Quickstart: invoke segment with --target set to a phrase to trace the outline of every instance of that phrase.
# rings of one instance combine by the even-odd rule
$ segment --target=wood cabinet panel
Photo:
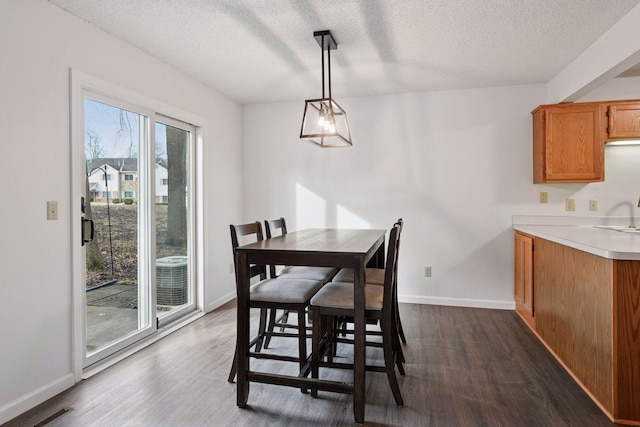
[[[535,326],[534,310],[533,277],[534,279],[533,266],[534,237],[516,231],[514,237],[514,253],[515,257],[514,286],[514,294],[516,306],[516,312],[528,323],[532,326]]]
[[[540,106],[533,112],[534,156],[534,183],[557,182],[587,182],[602,181],[604,177],[604,140],[603,107],[597,103],[581,103]]]
[[[635,420],[640,421],[640,262],[634,261],[615,261],[614,290],[615,294],[614,305],[614,334],[615,382],[614,387],[615,391],[614,418],[622,420]]]
[[[608,140],[613,140],[636,139],[640,138],[640,102],[616,102],[607,105],[607,114],[608,118],[607,137]]]
[[[537,238],[534,263],[535,291],[535,330],[574,375],[602,406],[611,412],[613,405],[613,384],[612,341],[613,337],[612,302],[612,277],[613,261],[541,239]]]

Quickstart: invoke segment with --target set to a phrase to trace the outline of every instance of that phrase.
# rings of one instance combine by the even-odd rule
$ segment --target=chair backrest
[[[384,283],[383,310],[383,316],[389,316],[388,321],[394,318],[395,296],[395,289],[396,283],[398,251],[401,225],[395,223],[390,232],[387,254]]]
[[[262,230],[261,223],[257,221],[252,223],[237,225],[230,224],[230,228],[234,263],[234,268],[237,280],[237,264],[236,249],[239,245],[239,237],[255,235],[255,243],[264,240]],[[259,266],[255,265],[251,265],[248,272],[250,278],[254,277],[259,275],[261,280],[266,279],[266,266],[262,265]]]
[[[395,258],[399,258],[400,238],[403,228],[403,219],[399,218],[397,222],[393,225],[397,225],[399,227],[398,234],[397,253],[398,251],[398,253]],[[395,274],[396,285],[395,285],[397,288],[397,275],[398,265],[397,265],[399,261],[396,259],[396,266],[394,274]]]
[[[266,236],[267,239],[281,235],[286,235],[287,233],[286,221],[285,221],[284,217],[280,217],[280,218],[272,220],[264,220]],[[277,277],[275,264],[269,266],[270,277],[275,278]],[[272,232],[280,230],[280,234],[275,234]]]
[[[264,220],[266,236],[267,239],[274,237],[272,232],[279,229],[281,230],[280,235],[284,235],[287,234],[286,222],[283,216],[279,218],[274,220]]]

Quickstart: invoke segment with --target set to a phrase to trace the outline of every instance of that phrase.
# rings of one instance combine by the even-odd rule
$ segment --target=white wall
[[[72,333],[70,155],[69,150],[69,69],[73,68],[207,119],[208,130],[204,145],[205,181],[205,303],[209,310],[234,292],[233,275],[229,274],[230,251],[228,224],[242,215],[242,106],[128,44],[118,40],[44,0],[1,0],[0,5],[0,164],[0,192],[2,199],[0,214],[0,302],[0,423],[69,386],[72,381]],[[59,221],[46,221],[46,200],[59,201]]]
[[[285,215],[292,230],[315,226],[389,228],[398,217],[405,218],[401,258],[399,292],[406,301],[513,308],[511,216],[519,211],[531,212],[536,188],[532,183],[530,111],[545,100],[544,85],[514,87],[398,95],[338,100],[348,113],[354,144],[351,148],[321,149],[298,139],[303,102],[245,107],[245,218],[254,220]],[[424,278],[424,266],[432,266],[432,278]]]
[[[512,215],[603,215],[630,216],[640,193],[640,147],[607,147],[606,152],[606,181],[602,183],[533,185],[532,180],[532,128],[530,111],[546,100],[545,85],[522,86],[346,99],[336,98],[348,113],[354,144],[352,148],[322,149],[297,139],[304,102],[245,106],[245,220],[256,220],[286,216],[291,230],[316,226],[389,228],[398,217],[405,218],[399,276],[399,292],[405,301],[503,308],[513,308],[513,249],[511,225]],[[576,198],[576,212],[564,211],[564,199]],[[591,197],[599,200],[599,212],[588,212],[588,201]],[[538,203],[539,191],[549,192],[549,204]],[[432,278],[424,278],[424,266],[432,266]]]

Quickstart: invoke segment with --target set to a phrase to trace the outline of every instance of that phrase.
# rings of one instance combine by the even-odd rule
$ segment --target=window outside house
[[[164,178],[166,179],[162,179],[162,185],[168,185],[168,179]]]
[[[125,198],[133,198],[133,191],[125,191],[124,196],[125,194]]]
[[[131,174],[125,174],[124,176],[124,180],[127,181],[133,181],[133,175]]]

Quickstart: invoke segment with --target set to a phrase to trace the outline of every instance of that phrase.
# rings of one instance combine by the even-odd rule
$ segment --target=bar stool
[[[384,356],[384,366],[372,365],[367,365],[366,369],[370,371],[385,372],[397,406],[403,406],[403,401],[395,371],[396,367],[402,375],[404,372],[399,355],[399,343],[397,331],[394,293],[395,293],[397,266],[397,251],[401,226],[395,223],[390,233],[388,248],[384,282],[382,286],[368,283],[365,286],[365,317],[369,320],[374,320],[380,323],[382,334],[382,345]],[[340,316],[354,317],[354,295],[353,282],[340,282],[332,281],[324,286],[311,298],[311,309],[313,314],[312,353],[312,367],[311,372],[312,378],[318,378],[320,367],[352,369],[354,364],[344,363],[336,363],[331,356],[335,337],[335,319]],[[317,390],[311,389],[312,397],[317,397]],[[321,361],[328,354],[327,362]]]
[[[304,279],[266,279],[266,265],[252,265],[249,269],[249,279],[259,276],[261,280],[249,288],[249,308],[260,308],[260,323],[258,333],[249,343],[249,349],[255,346],[255,351],[249,356],[285,361],[298,361],[301,370],[306,362],[307,357],[306,340],[307,336],[306,331],[305,311],[309,304],[311,297],[324,285],[320,281]],[[272,332],[271,335],[298,338],[298,357],[292,360],[292,356],[271,354],[265,355],[260,353],[262,342],[265,336],[265,329],[267,310],[274,311],[278,309],[297,312],[298,316],[297,334],[293,334],[281,332]],[[249,236],[254,238],[256,242],[263,241],[262,227],[259,221],[252,223],[237,225],[230,225],[231,237],[234,254],[234,263],[237,277],[237,262],[235,254],[235,250],[239,245],[238,237]],[[233,382],[236,374],[238,349],[236,344],[236,351],[228,381]],[[238,324],[239,328],[244,326]]]
[[[324,284],[332,280],[339,269],[330,267],[304,266],[285,266],[279,272],[276,265],[269,265],[270,277],[281,279],[298,279],[317,280]],[[268,348],[275,327],[279,327],[282,333],[286,328],[292,326],[288,323],[288,311],[285,310],[278,319],[275,310],[271,310],[269,320],[265,335],[264,347]],[[268,239],[281,235],[287,235],[287,229],[286,222],[284,217],[271,220],[264,220],[266,238]]]

